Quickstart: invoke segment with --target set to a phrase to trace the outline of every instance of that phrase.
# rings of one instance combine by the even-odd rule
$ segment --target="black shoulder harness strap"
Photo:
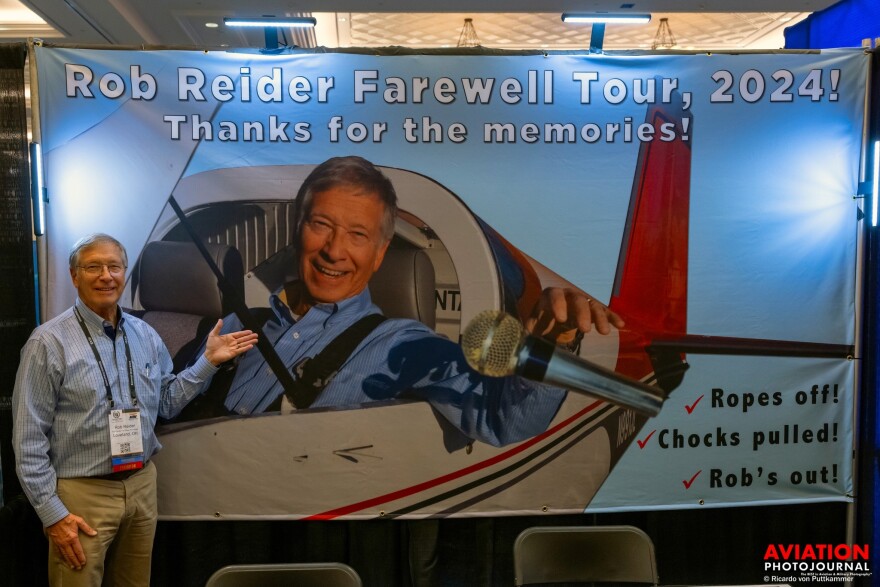
[[[296,377],[293,388],[284,393],[292,404],[298,409],[308,408],[330,382],[343,364],[350,356],[356,348],[386,317],[380,314],[370,314],[357,321],[331,341],[323,350],[313,357],[308,357],[302,360],[292,368]],[[275,411],[280,409],[281,395],[267,407],[267,411]]]
[[[256,333],[258,337],[255,345],[278,380],[287,393],[291,393],[294,383],[292,376],[287,370],[271,343],[263,334],[260,324],[256,322],[243,300],[220,270],[172,194],[168,199],[169,204],[200,253],[217,279],[218,285],[224,296],[232,305],[234,312],[244,327]]]

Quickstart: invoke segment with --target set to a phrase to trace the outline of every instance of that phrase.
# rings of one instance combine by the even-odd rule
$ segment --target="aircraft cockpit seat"
[[[419,321],[433,329],[436,327],[435,300],[435,276],[434,267],[428,256],[422,249],[414,247],[395,247],[393,242],[387,251],[382,264],[369,283],[370,294],[373,301],[382,311],[385,316],[392,318],[407,318]]]
[[[147,244],[142,253],[137,270],[137,294],[142,310],[134,312],[155,329],[166,344],[174,363],[174,371],[178,372],[189,363],[218,319],[232,312],[231,300],[225,298],[219,287],[217,279],[194,244],[185,242],[154,241]],[[242,259],[238,250],[227,245],[207,244],[206,248],[232,288],[243,298],[244,286],[244,272]]]

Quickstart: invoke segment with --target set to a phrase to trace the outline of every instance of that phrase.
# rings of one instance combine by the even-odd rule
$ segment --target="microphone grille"
[[[461,346],[468,364],[479,373],[493,377],[502,377],[514,373],[517,357],[523,338],[524,331],[519,321],[510,315],[498,310],[485,310],[472,319],[463,333]]]

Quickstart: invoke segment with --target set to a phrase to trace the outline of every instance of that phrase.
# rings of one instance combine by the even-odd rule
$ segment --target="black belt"
[[[89,477],[91,479],[95,479],[109,481],[123,481],[140,472],[148,465],[145,463],[144,467],[136,469],[131,469],[112,473],[104,475],[100,475]]]

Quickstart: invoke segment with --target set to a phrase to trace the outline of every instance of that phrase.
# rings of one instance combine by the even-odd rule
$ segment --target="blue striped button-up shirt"
[[[46,527],[68,516],[68,511],[56,494],[56,479],[104,475],[112,472],[108,416],[111,409],[103,379],[94,355],[72,308],[34,330],[22,351],[13,394],[13,438],[18,474],[26,494]],[[144,455],[147,459],[161,448],[154,431],[157,416],[172,418],[206,386],[217,369],[202,355],[194,365],[175,377],[172,373],[172,361],[166,347],[154,329],[138,318],[122,313],[117,329],[124,328],[129,344],[135,377],[135,391],[141,416]],[[106,333],[104,320],[77,299],[75,306],[87,325],[106,370],[115,407],[123,409],[134,407],[129,390],[125,345],[122,335],[112,338]]]
[[[565,396],[566,391],[516,377],[494,378],[482,376],[467,365],[461,347],[419,322],[402,319],[388,319],[375,328],[354,351],[311,407],[356,407],[365,403],[404,397],[424,399],[466,436],[495,445],[501,445],[527,438],[545,430]],[[379,312],[366,289],[356,296],[334,304],[316,304],[297,321],[275,294],[269,298],[273,316],[263,327],[263,334],[273,345],[282,362],[290,369],[304,358],[315,356],[335,338],[363,316]],[[225,402],[227,409],[241,415],[263,412],[284,390],[258,350],[253,349],[241,357]],[[224,319],[224,331],[240,330],[243,326],[234,315]]]

